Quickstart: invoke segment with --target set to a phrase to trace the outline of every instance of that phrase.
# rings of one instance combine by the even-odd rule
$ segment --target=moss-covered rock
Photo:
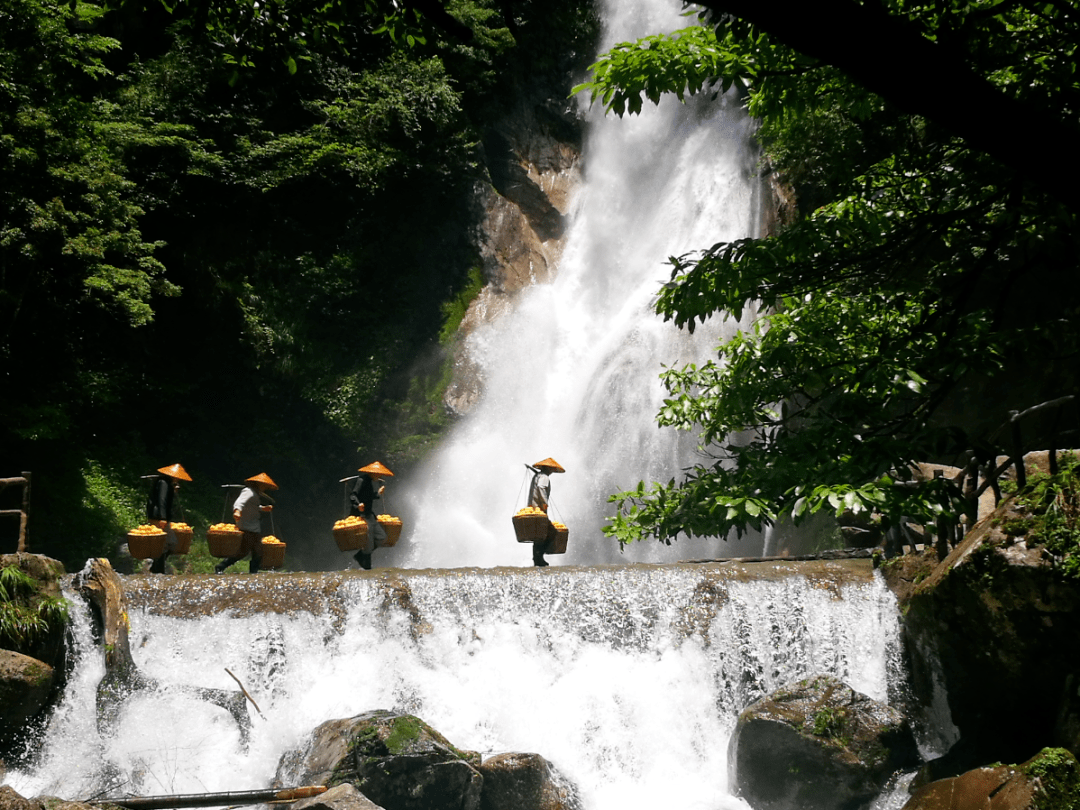
[[[834,678],[821,676],[795,683],[751,705],[741,713],[730,743],[729,760],[733,790],[757,810],[786,810],[795,806],[803,810],[851,810],[865,806],[876,796],[896,770],[918,761],[916,745],[908,722],[896,710],[854,690]]]
[[[1046,748],[1021,765],[999,765],[974,769],[954,777],[933,782],[918,789],[902,810],[939,810],[943,808],[987,808],[991,810],[1074,810],[1080,806],[1080,765],[1069,751],[1059,748]]]
[[[278,770],[278,779],[284,782],[299,779],[300,783],[334,785],[353,784],[365,797],[388,810],[478,810],[484,777],[475,769],[480,763],[480,754],[460,750],[422,720],[411,715],[378,710],[350,718],[328,721],[316,728],[307,748],[284,755]]]
[[[928,706],[936,690],[944,688],[951,717],[974,762],[1019,761],[1048,743],[1065,744],[1056,730],[1071,676],[1080,671],[1080,587],[1056,568],[1054,559],[1042,546],[1028,544],[1005,531],[1016,511],[1005,501],[997,511],[976,526],[936,569],[915,586],[904,606],[904,631],[916,699]]]

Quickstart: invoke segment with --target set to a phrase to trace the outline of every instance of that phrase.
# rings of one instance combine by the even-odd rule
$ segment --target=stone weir
[[[875,580],[871,559],[809,560],[785,561],[773,558],[766,560],[703,561],[668,564],[637,564],[622,566],[563,566],[544,570],[510,567],[443,569],[387,569],[300,573],[261,573],[257,575],[133,576],[121,577],[125,598],[130,608],[148,615],[188,618],[225,614],[238,617],[269,613],[286,614],[302,613],[344,615],[357,587],[381,593],[385,605],[407,610],[414,587],[432,586],[457,592],[464,598],[477,594],[477,583],[484,582],[481,592],[496,592],[509,599],[524,581],[540,578],[546,592],[576,592],[594,583],[600,594],[608,590],[613,580],[648,588],[658,576],[698,579],[695,589],[697,607],[724,604],[726,589],[730,583],[773,582],[796,578],[839,599],[844,586],[868,585]]]

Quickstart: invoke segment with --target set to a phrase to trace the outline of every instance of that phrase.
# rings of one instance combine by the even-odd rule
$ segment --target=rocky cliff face
[[[521,101],[483,135],[484,155],[491,183],[477,188],[477,204],[482,208],[477,239],[487,284],[470,306],[460,329],[454,357],[454,378],[445,397],[446,405],[456,414],[466,414],[474,407],[482,391],[483,381],[478,367],[469,357],[465,337],[480,325],[491,322],[508,311],[517,293],[533,283],[548,283],[554,278],[564,245],[567,215],[581,176],[581,148],[585,122],[572,102],[551,100],[536,102]]]

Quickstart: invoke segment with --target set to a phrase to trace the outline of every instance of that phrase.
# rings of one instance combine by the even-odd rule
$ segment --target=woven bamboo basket
[[[568,540],[568,529],[564,528],[560,529],[555,527],[553,533],[553,540],[546,554],[562,554],[566,553]]]
[[[403,528],[401,521],[395,518],[387,519],[380,518],[379,523],[386,534],[386,539],[382,542],[382,547],[391,547],[395,546],[399,539]]]
[[[193,536],[193,530],[185,524],[172,523],[171,527],[176,537],[176,547],[169,553],[178,554],[186,554],[190,552]]]
[[[368,529],[366,523],[360,521],[360,523],[344,526],[334,526],[333,531],[334,538],[340,551],[357,551],[365,545]]]
[[[207,532],[207,540],[210,554],[215,557],[228,558],[242,556],[242,533],[237,529],[226,530],[210,528]]]
[[[549,524],[548,517],[542,513],[537,514],[515,514],[512,519],[518,543],[530,543],[544,540],[547,535]]]
[[[267,543],[264,538],[261,544],[261,557],[260,568],[267,569],[276,569],[282,567],[284,563],[286,544],[282,542],[274,543]]]
[[[130,531],[127,536],[129,552],[133,558],[142,559],[156,559],[164,553],[167,536],[165,532],[160,530],[154,534],[137,534]]]

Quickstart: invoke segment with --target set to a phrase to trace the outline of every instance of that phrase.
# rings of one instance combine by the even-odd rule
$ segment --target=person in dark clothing
[[[368,529],[365,545],[353,556],[360,567],[369,571],[372,566],[372,554],[374,549],[382,545],[386,538],[386,532],[379,523],[374,508],[374,501],[380,498],[386,489],[380,480],[385,476],[392,477],[393,473],[380,462],[376,461],[358,470],[360,474],[350,494],[351,509],[350,514],[361,517],[367,525]]]
[[[170,551],[176,548],[177,538],[171,526],[173,520],[178,491],[181,481],[192,482],[191,478],[180,464],[176,463],[170,466],[157,469],[159,475],[153,478],[147,502],[146,513],[148,522],[166,531],[166,548],[162,555],[154,560],[150,569],[152,573],[165,573],[166,561]]]
[[[533,465],[525,465],[534,472],[529,491],[529,498],[528,505],[541,509],[546,515],[548,511],[550,495],[550,474],[565,472],[564,468],[550,457]],[[548,552],[555,537],[555,529],[549,518],[547,537],[543,540],[533,542],[533,562],[535,566],[544,567],[550,565],[544,558],[544,554]]]

